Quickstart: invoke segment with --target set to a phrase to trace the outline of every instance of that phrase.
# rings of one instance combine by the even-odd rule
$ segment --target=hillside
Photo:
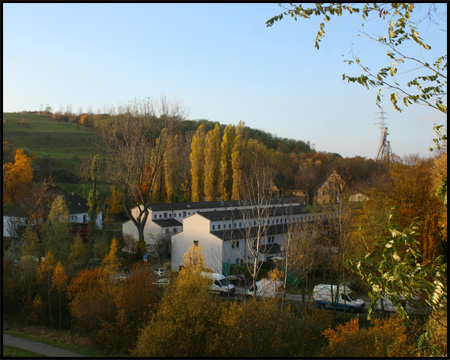
[[[37,159],[34,164],[35,168],[35,176],[42,178],[50,176],[67,191],[74,191],[87,198],[91,184],[80,184],[80,165],[93,154],[94,148],[91,141],[95,135],[92,130],[79,124],[80,117],[75,115],[72,122],[54,119],[50,116],[40,115],[36,113],[3,113],[3,163],[12,162],[16,148],[25,148],[29,154],[36,153]],[[271,134],[258,129],[246,127],[245,130],[248,137],[261,141],[267,148],[277,150],[285,154],[316,153],[307,144],[301,141],[276,137]],[[178,123],[177,130],[182,133],[195,132],[200,124],[204,124],[207,131],[214,128],[215,122],[203,120],[185,120]],[[100,173],[100,191],[109,191],[108,187],[102,183]],[[222,135],[226,124],[220,124]],[[100,117],[107,120],[108,116],[105,114]]]

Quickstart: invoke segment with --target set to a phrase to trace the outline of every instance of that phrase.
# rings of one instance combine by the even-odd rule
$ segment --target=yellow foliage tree
[[[180,272],[176,281],[163,298],[161,305],[152,320],[139,336],[136,348],[131,355],[149,357],[155,356],[160,357],[203,357],[212,355],[209,351],[209,346],[218,330],[218,319],[220,315],[220,302],[209,293],[209,280],[201,275],[203,260],[201,247],[193,246],[187,251],[191,255],[185,256],[184,267]]]
[[[42,283],[46,291],[47,296],[47,300],[49,312],[50,325],[53,321],[52,313],[51,296],[51,291],[52,287],[51,282],[55,268],[56,262],[55,258],[51,252],[47,252],[43,261],[41,261],[37,270],[37,275],[36,279],[38,283]]]
[[[244,127],[244,123],[240,121],[236,129],[236,136],[235,138],[231,156],[232,168],[232,176],[233,180],[232,187],[232,200],[240,200],[244,198],[244,160],[245,150]]]
[[[198,128],[195,136],[193,137],[191,147],[192,151],[190,155],[191,166],[192,190],[192,201],[195,202],[201,201],[203,196],[204,169],[205,149],[205,139],[206,135],[205,131],[205,127],[202,123]]]
[[[222,200],[227,201],[231,199],[232,187],[233,182],[232,167],[232,155],[231,157],[234,141],[234,128],[230,123],[225,129],[223,139],[221,145],[222,152],[221,155],[221,188]]]
[[[214,130],[209,131],[206,136],[205,151],[205,168],[204,174],[205,178],[204,185],[204,190],[206,198],[206,201],[214,201],[218,192],[219,179],[220,175],[220,167],[221,145],[220,125],[216,123]]]
[[[19,149],[16,151],[14,164],[10,163],[3,164],[3,201],[7,204],[15,204],[21,201],[26,195],[30,193],[32,188],[33,172],[31,165],[31,160],[28,158],[23,149]]]
[[[67,282],[68,278],[66,273],[60,261],[58,261],[54,270],[52,278],[52,287],[56,289],[58,293],[58,306],[59,312],[58,323],[58,327],[61,328],[61,315],[62,311],[61,304],[61,293],[65,290],[67,286]]]
[[[409,357],[413,355],[413,344],[411,340],[411,336],[400,318],[395,316],[385,319],[375,319],[368,329],[361,329],[359,325],[359,318],[357,317],[343,325],[339,325],[334,329],[329,329],[324,331],[324,335],[328,341],[327,345],[323,350],[322,356],[329,357]]]
[[[176,194],[177,188],[177,184],[176,180],[177,174],[177,165],[178,157],[176,144],[177,144],[179,138],[177,134],[175,137],[171,136],[168,143],[166,152],[164,155],[164,172],[166,189],[166,201],[170,203],[174,200]]]

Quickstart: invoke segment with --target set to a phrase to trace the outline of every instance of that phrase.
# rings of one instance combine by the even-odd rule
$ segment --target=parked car
[[[232,274],[234,275],[229,275],[227,278],[229,282],[236,286],[236,285],[240,285],[241,286],[245,284],[245,276],[241,274]]]
[[[225,296],[229,296],[234,295],[235,291],[235,288],[233,284],[228,281],[228,280],[223,274],[206,272],[201,272],[202,276],[207,278],[211,280],[210,291],[212,293],[221,294],[219,295]]]
[[[256,296],[259,298],[271,298],[280,299],[283,295],[283,285],[284,285],[282,281],[277,281],[266,278],[256,282]],[[250,298],[254,296],[255,291],[252,285],[246,292],[246,297]]]
[[[161,278],[159,279],[153,283],[154,285],[158,287],[163,288],[169,285],[170,284],[170,280],[167,278]]]
[[[162,268],[158,268],[154,270],[154,273],[159,277],[164,277],[168,275],[168,271],[166,271]]]
[[[314,305],[320,308],[332,308],[337,299],[336,308],[339,310],[346,310],[350,312],[359,312],[364,311],[365,305],[364,301],[361,299],[353,299],[348,295],[352,292],[349,287],[339,286],[339,290],[336,285],[322,284],[314,286],[313,299]]]

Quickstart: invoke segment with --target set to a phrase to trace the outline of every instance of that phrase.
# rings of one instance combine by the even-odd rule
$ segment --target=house
[[[318,187],[315,196],[315,204],[339,203],[339,196],[343,191],[345,186],[345,182],[339,174],[335,168],[329,173],[328,173],[324,180]]]
[[[159,237],[169,237],[182,231],[183,229],[184,219],[194,214],[201,213],[222,211],[243,209],[247,209],[253,206],[251,201],[237,200],[230,201],[192,202],[178,203],[152,204],[149,208],[149,213],[144,230],[144,238],[147,245],[151,245],[152,243],[156,242]],[[124,236],[130,236],[137,240],[138,238],[138,231],[131,219],[122,225],[122,231]],[[290,199],[272,199],[265,202],[268,207],[280,207],[288,205],[298,205],[298,203]],[[139,209],[140,208],[136,207],[131,210],[134,217],[137,217]]]
[[[291,225],[300,222],[324,219],[324,214],[319,211],[312,212],[309,207],[294,205],[280,207],[274,207],[267,209],[263,216],[258,215],[257,208],[194,213],[184,219],[182,231],[172,236],[171,243],[171,270],[179,271],[184,255],[192,245],[200,245],[203,249],[207,266],[215,272],[223,273],[224,264],[235,264],[242,265],[246,262],[251,262],[255,260],[248,246],[256,247],[258,229],[264,228],[263,234],[260,238],[260,251],[258,255],[258,261],[268,261],[272,258],[282,256],[282,247]]]
[[[52,189],[57,197],[57,195],[63,195],[69,215],[69,221],[73,226],[72,228],[74,233],[79,232],[82,237],[86,239],[87,233],[87,228],[90,218],[88,214],[89,208],[86,200],[79,195],[73,192],[69,193],[65,191],[61,188],[56,186]],[[9,210],[3,214],[3,238],[13,238],[17,237],[23,228],[31,225],[35,225],[39,226],[43,221],[43,219],[38,219],[34,223],[30,223],[29,215],[27,211],[28,203],[23,203],[14,206]],[[100,230],[102,227],[102,213],[98,213],[96,220],[96,225]]]

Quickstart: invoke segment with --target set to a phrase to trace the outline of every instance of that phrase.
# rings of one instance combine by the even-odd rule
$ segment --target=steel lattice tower
[[[380,117],[380,122],[377,124],[380,124],[381,134],[380,142],[378,148],[377,154],[375,159],[377,162],[380,161],[389,161],[390,159],[391,151],[390,142],[387,138],[388,133],[387,128],[387,123],[386,125],[384,116],[385,112],[381,108]]]

